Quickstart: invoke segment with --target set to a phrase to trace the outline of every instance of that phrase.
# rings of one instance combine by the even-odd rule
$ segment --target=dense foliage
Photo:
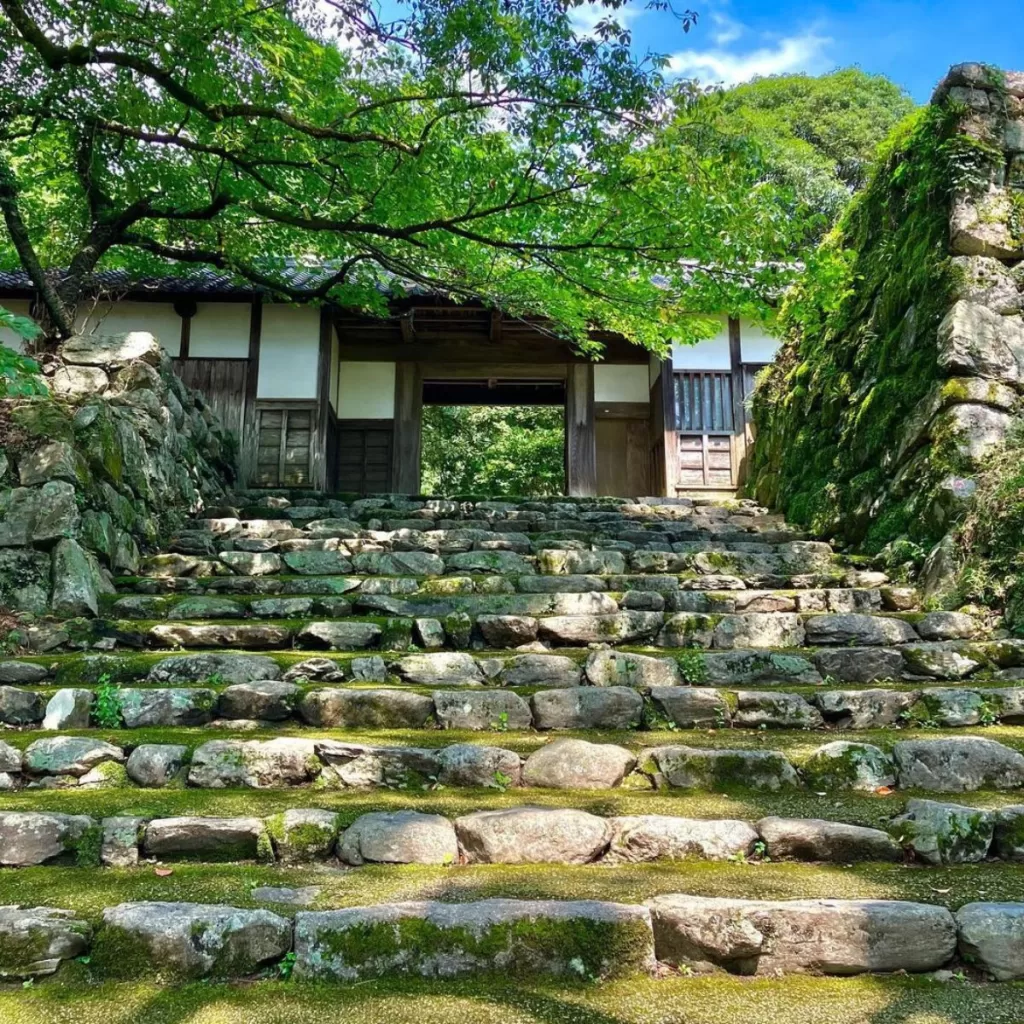
[[[446,495],[485,494],[491,496],[541,496],[562,493],[564,489],[564,409],[560,406],[485,407],[454,406],[426,406],[423,411],[422,456],[422,489],[427,493]]]
[[[955,445],[933,442],[895,481],[892,476],[911,413],[938,380],[936,330],[951,301],[954,280],[948,253],[948,220],[951,195],[956,188],[987,182],[993,153],[985,144],[957,131],[958,110],[931,107],[911,115],[887,142],[865,190],[854,198],[839,225],[809,261],[806,277],[786,297],[781,318],[788,340],[775,364],[763,374],[753,398],[758,437],[751,462],[751,486],[759,498],[784,510],[794,522],[877,549],[893,541],[917,552],[943,535],[948,525],[933,485],[939,475],[959,472]]]
[[[801,231],[781,186],[762,175],[757,153],[744,138],[715,130],[713,113],[686,83],[667,90],[658,73],[660,60],[637,60],[613,12],[624,0],[606,0],[609,14],[593,33],[576,33],[571,16],[582,0],[405,0],[386,24],[371,0],[179,0],[0,0],[0,206],[9,234],[0,261],[26,269],[42,296],[50,335],[64,336],[93,269],[122,266],[136,273],[216,267],[289,299],[329,298],[345,306],[386,314],[386,292],[425,288],[550,318],[554,329],[586,346],[591,328],[621,331],[640,343],[658,348],[681,312],[758,305],[762,282],[777,285],[774,257],[790,252]],[[295,266],[315,268],[313,278],[296,282]]]
[[[40,368],[37,362],[6,346],[0,344],[0,398],[45,395],[48,391],[39,374]],[[40,333],[40,327],[31,319],[17,315],[0,306],[0,329],[5,329],[13,332],[25,341],[32,342]]]
[[[872,75],[853,67],[816,77],[801,74],[763,77],[720,94],[721,124],[756,141],[763,148],[766,167],[774,180],[791,188],[795,199],[818,215],[818,226],[826,230],[833,225],[855,191],[864,186],[878,147],[894,127],[915,108],[912,100],[900,87],[881,75]]]

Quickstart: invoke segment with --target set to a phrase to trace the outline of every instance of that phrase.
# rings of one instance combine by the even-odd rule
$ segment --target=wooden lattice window
[[[706,434],[730,434],[734,432],[732,377],[730,372],[710,371],[686,371],[675,374],[677,420],[679,432]]]
[[[315,410],[312,405],[298,406],[272,404],[258,407],[258,443],[255,485],[266,487],[284,487],[309,486],[311,478],[311,446],[315,436]]]

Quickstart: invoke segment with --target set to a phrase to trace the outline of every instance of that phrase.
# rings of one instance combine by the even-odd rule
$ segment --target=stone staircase
[[[1024,860],[1024,641],[994,635],[985,617],[921,609],[916,592],[800,533],[752,502],[691,499],[466,501],[245,492],[188,524],[104,597],[97,619],[34,623],[0,666],[0,855],[1,903],[28,903],[18,879],[77,878],[58,907],[0,909],[0,974],[29,978],[85,955],[98,977],[245,977],[262,972],[341,981],[410,974],[444,978],[495,971],[589,979],[633,973],[723,970],[737,974],[966,971],[1000,980],[1024,977],[1024,901],[1024,885],[1012,866]],[[96,906],[88,879],[111,898]],[[871,882],[838,881],[850,871]]]

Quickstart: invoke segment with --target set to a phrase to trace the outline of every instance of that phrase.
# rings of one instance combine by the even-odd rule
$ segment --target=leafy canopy
[[[869,74],[854,66],[821,76],[784,75],[761,78],[723,92],[719,98],[722,128],[747,135],[762,146],[774,180],[791,188],[797,199],[819,215],[819,227],[826,231],[837,219],[854,191],[863,188],[878,146],[898,123],[914,109],[914,103],[901,88],[882,75]]]
[[[405,0],[395,21],[383,22],[371,0],[0,0],[0,206],[8,231],[0,259],[26,269],[42,297],[50,335],[65,336],[94,270],[122,266],[137,275],[214,266],[286,300],[328,299],[348,307],[385,315],[389,293],[417,287],[549,319],[553,330],[587,348],[595,331],[618,331],[654,349],[663,345],[681,311],[760,308],[761,285],[778,285],[771,266],[802,232],[788,200],[789,186],[765,176],[757,150],[742,137],[716,130],[712,113],[687,83],[666,88],[657,58],[636,59],[614,13],[626,0],[605,0],[610,12],[591,35],[576,34],[571,15],[582,0]],[[314,271],[296,284],[295,267]],[[696,16],[679,15],[688,30]]]

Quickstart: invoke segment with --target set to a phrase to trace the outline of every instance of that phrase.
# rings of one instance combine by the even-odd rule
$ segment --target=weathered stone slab
[[[13,811],[0,814],[0,865],[7,867],[23,867],[43,864],[55,860],[75,860],[77,844],[87,831],[95,827],[95,821],[89,816],[44,812],[20,812]]]
[[[890,835],[882,830],[827,820],[773,817],[763,818],[756,823],[757,830],[766,845],[766,853],[773,860],[788,859],[843,863],[854,863],[864,861],[898,861],[902,859],[902,848]]]
[[[630,687],[609,686],[605,687],[577,687],[538,692],[531,696],[530,703],[536,728],[542,730],[587,729],[623,729],[636,728],[640,723],[643,713],[643,700],[639,693]]]
[[[343,862],[354,865],[369,863],[402,864],[455,864],[458,860],[458,845],[454,825],[443,816],[407,810],[389,812],[372,812],[357,818],[344,832],[338,843],[338,855]]]
[[[529,703],[517,694],[506,691],[481,690],[443,691],[433,691],[432,697],[438,724],[445,729],[490,730],[500,731],[529,729],[534,722]]]
[[[203,744],[194,751],[188,775],[188,784],[201,788],[276,788],[309,783],[319,775],[321,766],[316,756],[316,744],[311,740],[283,737],[267,741],[215,740]]]
[[[978,737],[951,737],[932,740],[910,740],[897,742],[893,748],[899,786],[946,793],[967,792],[982,788],[1013,789],[1024,787],[1024,756],[998,742]]]
[[[998,981],[1020,980],[1024,975],[1024,903],[988,903],[977,902],[963,905],[956,913],[959,952],[964,959],[985,971]]]
[[[182,858],[206,861],[255,859],[259,856],[261,839],[266,843],[264,822],[260,819],[252,817],[227,818],[183,816],[179,817],[155,819],[146,824],[142,847],[145,855],[165,859]]]
[[[841,975],[895,971],[922,972],[940,968],[952,957],[956,946],[956,925],[946,908],[924,904],[879,900],[798,900],[778,902],[668,895],[649,899],[658,960],[675,965],[717,966],[738,974],[765,974],[807,971]]]
[[[801,784],[796,770],[784,755],[775,751],[699,749],[681,745],[650,748],[645,754],[646,759],[640,767],[654,779],[656,786],[666,785],[673,788],[718,790],[736,787],[770,791],[798,788]]]
[[[445,978],[498,971],[507,976],[538,975],[598,978],[652,969],[653,959],[649,912],[642,907],[592,901],[523,901],[498,899],[467,903],[412,902],[319,912],[300,912],[295,919],[295,977],[351,980],[404,975]]]
[[[608,846],[609,826],[604,819],[580,810],[564,808],[520,807],[510,809],[479,811],[456,819],[455,827],[463,857],[469,863],[504,863],[508,864],[547,863],[582,864],[597,860]]]
[[[972,807],[921,799],[912,799],[907,802],[905,813],[893,820],[894,833],[922,860],[931,864],[956,864],[978,862],[985,858],[992,843],[996,820],[995,812]]]
[[[82,956],[89,951],[93,928],[86,922],[76,917],[73,911],[46,907],[23,908],[8,906],[0,908],[0,977],[29,979],[54,973],[62,961]]]
[[[610,650],[597,650],[588,655],[585,667],[586,675],[592,686],[626,686],[642,688],[655,687],[669,687],[679,685],[683,682],[678,666],[674,659],[654,657]]]
[[[351,690],[335,687],[326,687],[306,692],[297,709],[299,717],[309,725],[331,728],[424,728],[434,714],[434,702],[427,696],[397,689]]]
[[[186,654],[166,657],[153,665],[148,674],[147,682],[170,684],[204,681],[216,677],[225,683],[234,684],[279,678],[281,670],[273,659],[265,656],[242,654]]]
[[[574,739],[561,739],[548,744],[530,754],[523,767],[523,780],[526,785],[562,789],[605,789],[617,787],[636,764],[635,756],[624,748],[609,744],[596,744]]]
[[[617,817],[610,819],[611,838],[608,852],[604,859],[611,863],[639,863],[663,860],[684,860],[688,859],[723,860],[745,856],[751,853],[760,836],[748,822],[725,819],[705,820],[657,815]]]

